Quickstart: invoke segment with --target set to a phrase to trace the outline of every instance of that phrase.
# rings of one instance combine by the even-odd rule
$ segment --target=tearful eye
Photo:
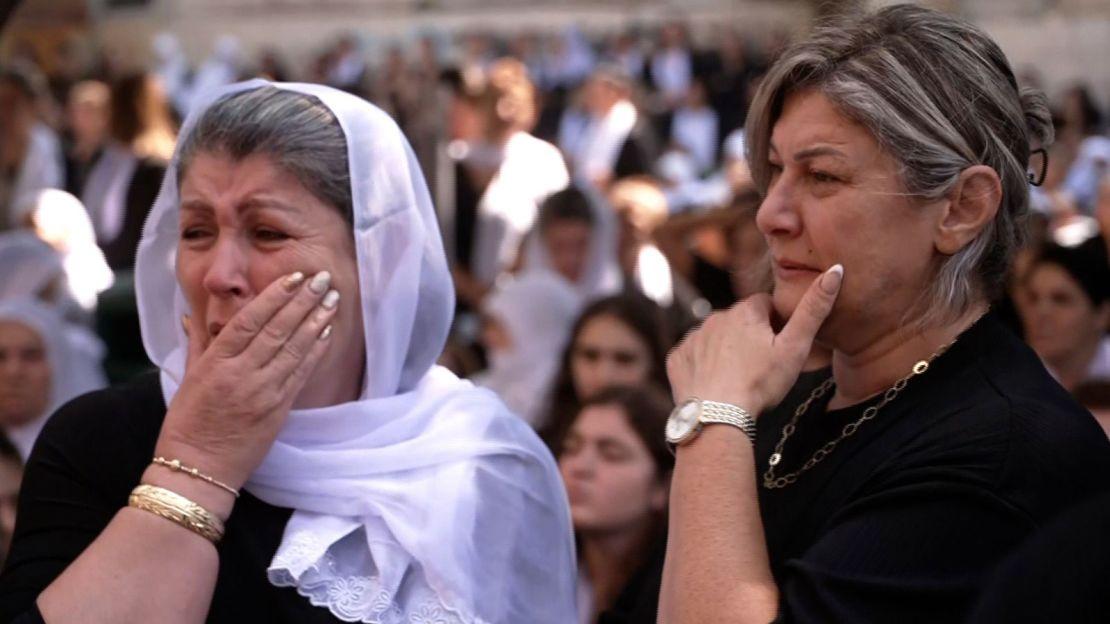
[[[276,230],[268,229],[257,229],[254,234],[257,239],[267,242],[271,242],[284,240],[290,238],[285,234]]]
[[[820,183],[826,183],[835,182],[839,179],[832,175],[822,171],[812,171],[811,175],[814,180]]]
[[[202,228],[185,228],[182,232],[180,236],[182,240],[197,240],[205,237],[208,235],[208,231]]]

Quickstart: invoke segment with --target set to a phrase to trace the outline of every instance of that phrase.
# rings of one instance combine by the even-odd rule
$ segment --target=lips
[[[781,279],[804,278],[808,278],[812,279],[815,275],[820,273],[821,269],[802,263],[783,258],[775,258],[774,263],[774,271],[777,277]]]

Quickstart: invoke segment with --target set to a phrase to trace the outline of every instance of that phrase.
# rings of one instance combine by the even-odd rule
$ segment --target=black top
[[[1063,514],[1029,540],[1000,567],[999,573],[985,592],[982,600],[970,622],[986,624],[1004,622],[1008,624],[1066,622],[1070,624],[1106,622],[1110,609],[1110,493],[1088,501]]]
[[[128,495],[150,462],[166,409],[156,373],[149,373],[127,385],[87,394],[62,407],[44,428],[29,459],[20,496],[18,517],[11,551],[0,579],[0,622],[41,623],[34,600],[104,529],[116,512],[127,504]],[[219,571],[208,622],[334,623],[340,621],[324,608],[314,607],[291,588],[276,588],[268,583],[265,571],[278,547],[291,510],[267,505],[244,490],[236,504],[219,547]]]
[[[911,380],[903,392],[796,483],[778,491],[759,487],[760,506],[773,573],[780,591],[781,622],[963,622],[998,563],[1055,514],[1107,488],[1110,477],[1110,443],[1093,418],[1050,377],[1032,351],[989,315],[972,327],[922,375]],[[812,405],[785,446],[778,475],[796,470],[823,444],[838,437],[843,427],[859,418],[867,404],[826,412],[828,396]],[[759,483],[784,425],[810,390],[829,375],[825,372],[805,376],[781,407],[759,418],[756,453]]]

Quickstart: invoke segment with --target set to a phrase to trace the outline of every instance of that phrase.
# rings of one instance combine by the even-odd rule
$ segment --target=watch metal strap
[[[709,401],[702,401],[702,415],[699,419],[701,423],[715,423],[728,424],[736,427],[743,431],[750,441],[754,444],[756,435],[756,424],[747,411],[732,404]]]

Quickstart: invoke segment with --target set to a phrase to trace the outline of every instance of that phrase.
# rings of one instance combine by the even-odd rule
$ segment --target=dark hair
[[[595,222],[589,198],[580,190],[574,186],[570,186],[549,196],[541,203],[537,219],[537,229],[542,232],[554,222],[571,220],[582,222],[592,226]]]
[[[17,449],[11,441],[4,435],[0,435],[0,461],[8,460],[20,466],[23,466],[23,461]]]
[[[564,441],[574,423],[583,411],[590,407],[601,406],[616,406],[621,408],[628,423],[643,443],[651,456],[659,478],[666,479],[673,470],[675,457],[665,440],[664,431],[667,419],[673,407],[671,400],[664,391],[653,383],[642,387],[620,386],[612,386],[583,401],[579,409],[570,422],[564,435]]]
[[[271,156],[276,164],[294,176],[314,195],[340,212],[349,224],[353,224],[353,206],[346,137],[337,119],[330,109],[314,96],[269,86],[226,95],[207,108],[180,146],[177,174],[179,184],[193,157],[199,152],[217,152],[239,161],[259,152]]]
[[[1053,243],[1046,244],[1026,272],[1027,280],[1040,265],[1051,264],[1063,269],[1080,287],[1091,304],[1096,307],[1110,300],[1110,266],[1104,245],[1099,237],[1095,237],[1080,245],[1072,247],[1063,246]]]
[[[556,457],[560,454],[563,439],[580,408],[584,398],[578,396],[574,386],[571,364],[575,347],[582,330],[591,321],[600,317],[612,317],[623,323],[637,335],[648,348],[651,367],[648,376],[648,381],[669,392],[670,386],[666,374],[666,356],[674,341],[663,311],[656,303],[640,293],[630,292],[598,300],[586,307],[574,325],[561,358],[560,368],[551,392],[547,417],[541,435]]]
[[[13,86],[27,101],[32,102],[36,101],[38,96],[39,90],[36,79],[37,77],[35,73],[31,68],[17,64],[12,64],[6,66],[0,67],[0,84],[7,84]]]
[[[1083,125],[1077,129],[1084,135],[1097,133],[1101,126],[1103,116],[1091,93],[1087,85],[1081,84],[1075,84],[1068,91],[1068,95],[1077,98],[1082,118],[1079,122]]]

